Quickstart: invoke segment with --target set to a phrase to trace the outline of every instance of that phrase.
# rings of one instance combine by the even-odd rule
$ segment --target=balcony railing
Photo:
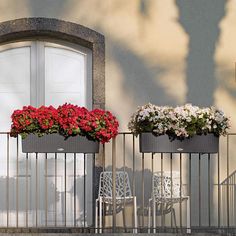
[[[164,153],[140,154],[139,149],[138,138],[130,133],[121,133],[109,143],[100,147],[100,153],[95,155],[87,154],[37,153],[24,155],[21,151],[21,142],[20,137],[16,139],[10,137],[9,133],[0,133],[0,158],[1,162],[0,175],[0,228],[28,228],[40,229],[59,228],[75,229],[85,233],[120,232],[146,233],[169,232],[236,232],[236,166],[234,149],[236,145],[236,134],[231,134],[220,139],[220,154],[192,154]],[[100,181],[101,172],[105,180],[105,173],[110,174],[108,184]],[[155,194],[160,194],[157,198]]]

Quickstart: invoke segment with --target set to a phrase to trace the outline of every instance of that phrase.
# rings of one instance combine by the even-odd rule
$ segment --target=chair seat
[[[168,198],[170,197],[164,198],[155,198],[155,202],[158,204],[162,204],[164,203],[169,204],[173,204],[185,201],[186,199],[187,201],[189,197],[187,196],[183,196],[180,198],[181,197],[176,197]],[[153,200],[152,198],[149,200]]]
[[[132,203],[134,198],[133,196],[128,196],[130,197],[117,197],[115,198],[116,204],[124,204],[128,203],[126,204]],[[113,198],[111,197],[100,197],[100,199],[101,199],[103,203],[107,204],[111,204],[112,206],[113,202]]]

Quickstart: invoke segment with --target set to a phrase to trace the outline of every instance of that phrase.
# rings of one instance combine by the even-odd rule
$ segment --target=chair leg
[[[191,234],[190,218],[190,200],[188,196],[187,203],[187,233],[190,234]]]
[[[161,216],[161,227],[163,228],[165,225],[165,214],[163,214],[165,210],[165,203],[161,203],[160,206],[160,212],[162,213]]]
[[[138,225],[137,224],[137,206],[136,195],[133,199],[134,203],[134,228],[133,233],[137,233],[138,232],[137,229]]]
[[[122,210],[123,222],[123,226],[125,230],[125,233],[127,229],[126,224],[126,219],[125,212],[125,208],[124,206]]]
[[[172,206],[171,212],[172,210],[172,215],[175,227],[177,228],[176,217],[175,210]]]
[[[102,233],[102,202],[100,198],[99,201],[99,233]]]
[[[166,225],[165,226],[166,215],[165,214],[161,217],[163,217],[162,222],[162,226],[165,227]],[[163,208],[166,208],[167,206],[165,203],[164,204]]]
[[[153,233],[156,233],[156,203],[153,199],[153,209],[152,214],[153,212]]]

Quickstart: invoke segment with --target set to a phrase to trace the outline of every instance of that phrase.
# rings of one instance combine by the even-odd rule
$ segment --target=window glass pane
[[[0,121],[1,127],[1,131],[10,131],[10,125],[11,121],[10,117],[13,111],[20,108],[24,105],[30,104],[30,47],[21,47],[23,48],[18,48],[6,50],[7,51],[0,52],[0,70],[1,74],[0,79],[0,90],[1,112]]]
[[[76,104],[80,106],[86,106],[85,89],[85,64],[86,56],[83,54],[61,48],[45,47],[45,105],[58,105],[62,104],[66,102]]]

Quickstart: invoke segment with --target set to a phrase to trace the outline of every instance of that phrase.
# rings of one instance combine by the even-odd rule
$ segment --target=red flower
[[[107,142],[118,134],[118,127],[119,125],[117,120],[109,111],[105,111],[100,109],[95,109],[89,112],[86,108],[75,105],[65,103],[57,108],[57,109],[51,106],[48,107],[44,106],[37,108],[30,106],[25,106],[20,110],[15,110],[12,115],[11,135],[15,137],[19,134],[25,136],[30,133],[34,133],[42,135],[46,133],[59,133],[66,137],[77,135],[81,135],[85,136],[89,139],[95,140],[103,143]]]

